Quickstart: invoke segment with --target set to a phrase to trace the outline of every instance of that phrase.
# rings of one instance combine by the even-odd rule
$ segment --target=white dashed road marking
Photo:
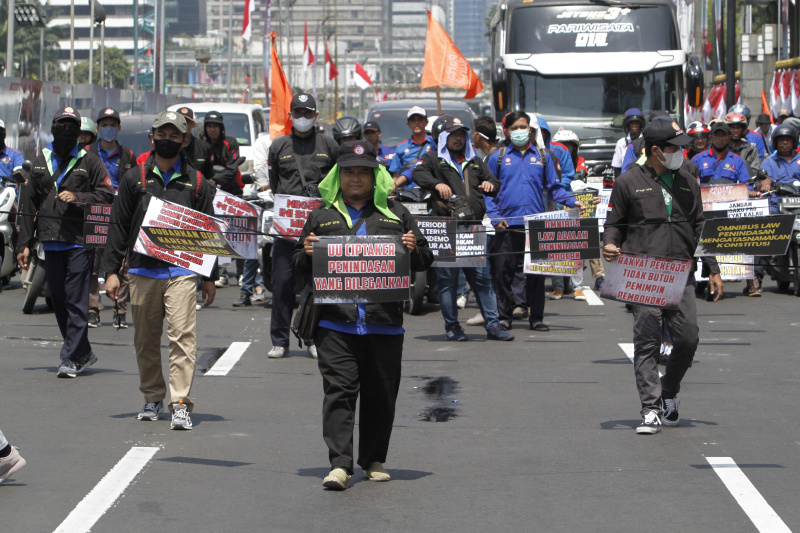
[[[758,491],[734,461],[729,457],[706,457],[707,462],[711,465],[715,472],[759,531],[763,533],[791,533],[791,531]]]
[[[238,361],[250,345],[250,342],[233,342],[226,351],[214,365],[213,367],[206,372],[205,376],[226,376],[228,373]]]
[[[126,488],[151,459],[159,449],[158,447],[133,447],[106,475],[57,528],[54,533],[85,533],[89,531],[108,509],[122,494]]]
[[[632,363],[634,362],[634,343],[619,343],[620,347]],[[663,378],[663,373],[659,370],[659,376]]]
[[[602,306],[605,304],[600,297],[591,290],[587,289],[583,291],[585,296],[586,296],[586,300],[589,306]]]

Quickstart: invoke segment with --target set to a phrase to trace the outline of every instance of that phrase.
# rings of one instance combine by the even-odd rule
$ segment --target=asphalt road
[[[698,300],[702,344],[683,384],[680,425],[653,436],[636,436],[639,405],[626,345],[631,343],[631,315],[616,301],[593,306],[569,298],[546,304],[546,319],[553,331],[542,333],[514,328],[515,342],[487,342],[482,328],[468,327],[470,343],[445,342],[441,314],[431,305],[423,316],[407,317],[403,375],[387,469],[394,479],[384,484],[365,483],[358,468],[347,492],[324,491],[320,481],[330,468],[321,434],[321,380],[315,363],[293,344],[290,358],[269,361],[268,306],[232,309],[236,288],[220,289],[215,305],[198,313],[199,361],[194,390],[194,431],[169,431],[169,421],[141,422],[134,418],[142,404],[132,343],[133,329],[114,331],[109,308],[102,313],[103,326],[89,333],[100,362],[74,380],[55,378],[60,341],[53,314],[42,303],[33,315],[21,314],[23,291],[16,280],[0,296],[0,427],[29,463],[22,471],[0,485],[0,532],[14,533],[73,531],[113,532],[170,531],[214,532],[285,531],[477,531],[614,532],[659,530],[701,532],[800,531],[800,441],[794,404],[798,388],[799,299],[768,285],[762,298],[743,297],[740,283],[726,285],[730,296],[715,305]],[[225,376],[204,375],[236,341],[245,351]],[[477,311],[473,302],[461,315],[468,319]]]

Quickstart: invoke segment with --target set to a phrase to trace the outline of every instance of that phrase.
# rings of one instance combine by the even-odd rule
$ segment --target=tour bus
[[[502,0],[491,22],[493,103],[497,121],[513,109],[532,112],[545,118],[553,135],[561,127],[575,131],[580,138],[582,155],[589,165],[610,162],[617,140],[623,136],[622,119],[627,108],[640,108],[647,118],[651,110],[666,110],[681,124],[684,88],[683,69],[688,57],[682,49],[672,0],[637,0],[630,2],[606,2],[600,1]]]

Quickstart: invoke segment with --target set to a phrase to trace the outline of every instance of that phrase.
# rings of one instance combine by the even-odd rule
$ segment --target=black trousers
[[[323,438],[328,447],[331,468],[344,468],[349,474],[353,474],[353,438],[357,398],[360,392],[358,465],[365,469],[373,462],[385,463],[395,414],[395,405],[400,383],[402,351],[404,335],[361,335],[344,333],[320,327],[314,338],[318,353],[318,364],[323,380],[324,397],[323,406]]]
[[[45,251],[45,273],[56,319],[64,342],[61,351],[60,357],[70,359],[78,364],[92,351],[88,336],[88,320],[89,292],[94,260],[94,248],[76,248],[64,251]]]
[[[290,341],[290,332],[291,320],[295,298],[294,288],[295,282],[295,274],[291,265],[291,257],[295,242],[287,239],[275,238],[272,251],[273,281],[272,304],[270,328],[271,339],[273,346],[289,347]]]
[[[543,321],[543,317],[545,302],[545,277],[536,275],[525,275],[523,271],[525,243],[525,231],[499,231],[492,237],[490,253],[499,255],[490,256],[495,292],[497,300],[499,320],[503,321],[510,325],[512,321],[513,308],[523,300],[530,308],[529,323],[533,324]],[[524,230],[524,226],[516,226],[508,228],[514,230]]]

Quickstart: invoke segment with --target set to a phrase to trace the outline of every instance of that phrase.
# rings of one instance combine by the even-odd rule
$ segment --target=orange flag
[[[478,77],[442,27],[432,16],[428,9],[428,21],[424,65],[421,83],[422,89],[441,85],[459,87],[466,89],[465,99],[473,98],[483,89],[483,85]]]
[[[275,139],[280,136],[290,134],[292,130],[292,126],[290,106],[293,95],[288,81],[283,70],[275,48],[276,32],[271,32],[271,56],[270,75],[271,81],[269,130],[271,139]]]
[[[765,92],[762,88],[761,93],[761,113],[766,114],[771,117],[770,118],[771,123],[774,123],[770,109]]]

